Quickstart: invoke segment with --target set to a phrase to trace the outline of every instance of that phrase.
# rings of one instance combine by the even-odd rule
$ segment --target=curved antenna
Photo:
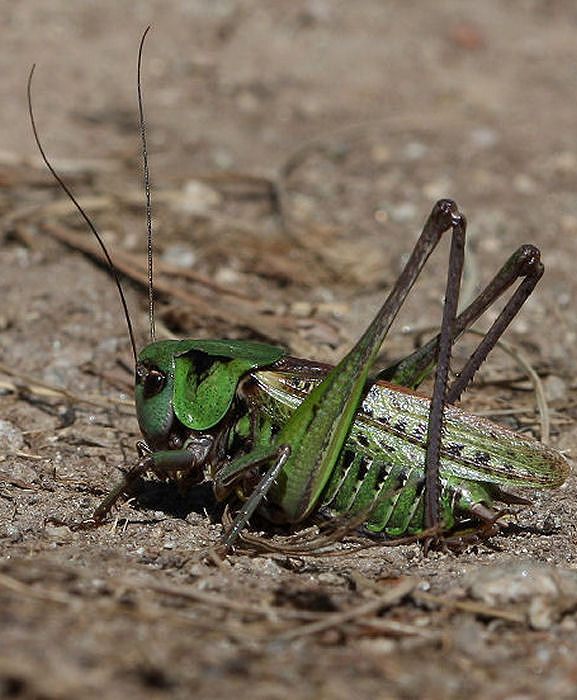
[[[100,246],[109,266],[116,284],[125,318],[126,322],[135,365],[137,361],[137,353],[132,323],[129,312],[125,296],[121,285],[119,275],[114,265],[103,240],[93,223],[70,189],[49,161],[40,140],[35,120],[32,103],[32,81],[36,65],[35,63],[31,69],[28,77],[27,86],[27,98],[29,115],[34,138],[42,158],[46,166],[60,187],[72,202],[90,230],[94,235]]]
[[[153,283],[153,243],[152,226],[151,203],[151,184],[148,160],[148,153],[146,133],[146,124],[143,106],[141,73],[143,49],[146,37],[151,28],[149,24],[146,28],[141,38],[138,54],[137,79],[137,89],[142,149],[143,169],[146,203],[147,250],[148,272],[148,289],[150,338],[151,342],[155,342],[154,288]]]

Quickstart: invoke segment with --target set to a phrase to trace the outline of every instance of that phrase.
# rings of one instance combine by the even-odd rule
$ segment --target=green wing
[[[540,488],[556,488],[564,482],[570,470],[569,464],[559,453],[537,441],[514,432],[504,427],[468,413],[454,406],[446,406],[441,463],[441,475],[444,480],[466,480]],[[430,401],[427,396],[379,380],[370,386],[347,439],[344,447],[373,460],[383,460],[424,470],[427,428]],[[305,363],[299,359],[296,370],[263,370],[254,373],[259,391],[260,408],[268,414],[274,425],[280,428],[312,389],[322,381],[322,374],[328,370],[312,364],[308,373]]]

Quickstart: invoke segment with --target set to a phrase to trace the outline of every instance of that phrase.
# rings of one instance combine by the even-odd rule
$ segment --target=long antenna
[[[35,120],[32,103],[32,81],[36,65],[35,63],[31,69],[28,77],[27,86],[27,98],[29,115],[32,129],[35,141],[44,162],[46,166],[58,184],[74,205],[86,224],[94,235],[100,246],[109,266],[116,284],[125,318],[126,322],[135,365],[137,361],[137,353],[132,324],[125,296],[120,281],[119,275],[114,265],[103,240],[92,221],[62,178],[57,172],[48,159],[40,140]]]
[[[151,184],[148,160],[148,153],[146,133],[146,124],[143,106],[141,73],[143,49],[146,37],[151,28],[149,24],[145,29],[140,42],[138,54],[137,81],[138,102],[142,148],[143,170],[146,201],[147,252],[148,268],[149,323],[150,327],[150,338],[151,342],[155,342],[154,288],[153,283],[153,243],[152,226],[151,203]]]

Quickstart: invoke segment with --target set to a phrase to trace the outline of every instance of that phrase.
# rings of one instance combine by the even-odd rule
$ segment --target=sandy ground
[[[159,333],[196,337],[239,337],[281,343],[296,355],[331,361],[341,356],[375,312],[437,197],[456,199],[470,222],[464,296],[469,297],[523,241],[539,245],[547,271],[542,282],[506,335],[539,373],[548,399],[552,445],[573,457],[577,449],[575,383],[577,216],[576,72],[577,7],[570,0],[439,1],[431,3],[307,0],[262,3],[246,0],[70,3],[54,0],[0,4],[2,43],[0,54],[0,330],[0,693],[6,697],[182,697],[321,698],[574,697],[577,674],[577,582],[575,477],[558,491],[531,495],[532,501],[502,533],[459,554],[434,552],[425,558],[419,545],[341,551],[330,556],[232,554],[218,567],[201,554],[222,532],[207,487],[183,498],[170,486],[147,479],[139,498],[118,508],[108,523],[92,531],[76,531],[67,525],[87,517],[134,454],[137,426],[130,406],[131,354],[115,290],[107,271],[78,250],[90,238],[40,162],[27,121],[24,87],[29,66],[36,61],[35,107],[45,146],[115,252],[123,252],[134,274],[125,284],[139,344],[147,342],[146,293],[138,278],[145,251],[135,87],[136,48],[144,26],[153,25],[144,61],[144,85],[153,176],[158,259],[194,270],[210,284],[185,280],[184,273],[159,275]],[[462,402],[472,412],[487,413],[522,432],[541,433],[534,394],[519,364],[497,349]],[[439,324],[447,244],[432,259],[383,351],[392,359],[410,350],[416,336],[401,331]],[[40,383],[69,390],[69,398],[42,391]],[[457,365],[473,340],[467,337],[454,358]],[[282,191],[282,216],[271,196]]]

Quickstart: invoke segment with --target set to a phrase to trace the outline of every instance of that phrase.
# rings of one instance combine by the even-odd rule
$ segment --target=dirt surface
[[[40,162],[27,121],[24,86],[29,66],[36,61],[35,108],[45,147],[117,255],[121,253],[134,274],[124,282],[139,344],[147,342],[146,292],[141,282],[145,250],[135,78],[136,48],[144,26],[153,24],[143,66],[159,262],[173,266],[171,274],[158,270],[160,336],[249,338],[282,344],[296,355],[331,361],[343,355],[379,306],[437,197],[454,198],[470,222],[464,297],[469,298],[519,244],[530,241],[541,247],[546,275],[506,336],[540,374],[548,398],[552,445],[574,458],[577,448],[575,387],[577,218],[576,5],[572,0],[451,1],[429,3],[311,0],[288,3],[233,0],[130,3],[51,1],[1,4],[0,111],[0,362],[0,694],[9,697],[228,697],[274,698],[427,697],[574,697],[577,678],[576,487],[573,475],[558,491],[537,494],[499,534],[458,554],[435,552],[424,558],[420,545],[354,550],[345,542],[333,556],[231,554],[219,567],[202,553],[222,532],[207,487],[183,498],[172,487],[147,478],[138,499],[121,505],[101,528],[79,532],[68,525],[88,517],[125,465],[133,463],[138,430],[131,406],[131,352],[109,272],[78,249],[91,238]],[[462,404],[539,437],[540,429],[534,393],[519,364],[496,349]],[[392,360],[413,348],[416,330],[439,324],[447,247],[444,242],[416,287],[383,351]],[[468,337],[455,353],[456,366],[475,339]],[[204,277],[205,283],[186,279],[186,269]],[[68,399],[43,386],[67,389]]]

